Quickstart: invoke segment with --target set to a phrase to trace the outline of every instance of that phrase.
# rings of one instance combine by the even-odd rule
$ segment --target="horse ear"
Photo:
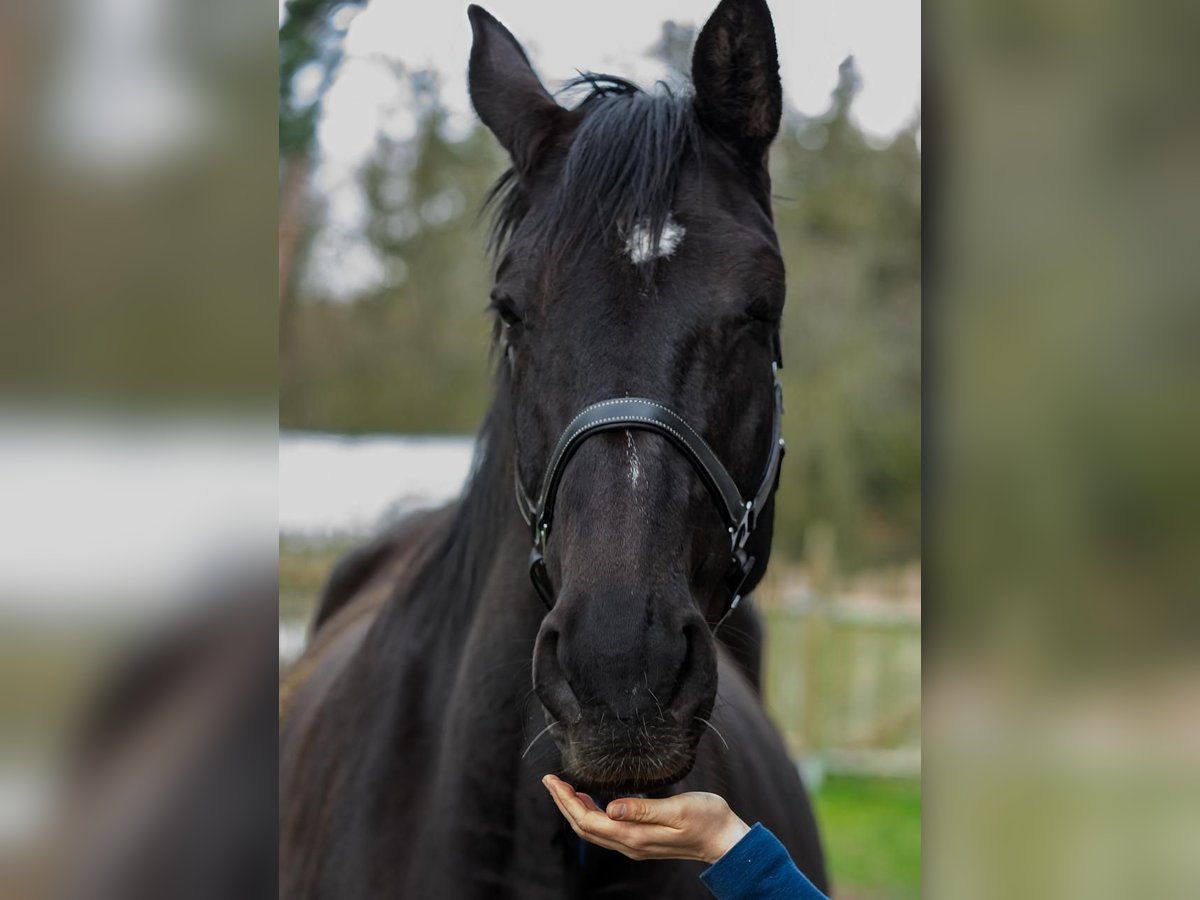
[[[479,117],[509,153],[518,171],[527,172],[532,168],[542,147],[557,129],[565,112],[554,100],[541,83],[521,46],[510,32],[487,11],[476,5],[467,8],[473,34],[468,76],[470,98]]]
[[[765,0],[722,0],[702,30],[693,51],[692,76],[695,89],[695,107],[699,120],[713,133],[739,149],[755,164],[763,164],[768,147],[778,132],[782,110],[782,92],[773,22]]]

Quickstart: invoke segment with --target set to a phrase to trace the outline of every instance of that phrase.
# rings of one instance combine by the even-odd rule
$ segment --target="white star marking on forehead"
[[[657,246],[652,246],[652,236],[649,222],[644,221],[634,225],[625,241],[625,251],[634,264],[642,264],[652,259],[668,257],[674,253],[685,235],[685,229],[670,216],[667,217]]]

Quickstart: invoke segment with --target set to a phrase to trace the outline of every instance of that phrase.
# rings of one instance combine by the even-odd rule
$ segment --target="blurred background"
[[[920,404],[921,270],[920,41],[918,4],[864,1],[851,4],[775,5],[775,17],[788,112],[771,156],[777,227],[790,281],[783,332],[787,454],[781,482],[770,581],[755,596],[767,619],[768,703],[815,792],[840,897],[916,898],[920,885]],[[281,651],[286,659],[301,649],[308,615],[331,565],[348,545],[417,507],[442,502],[456,494],[470,466],[473,437],[491,398],[490,264],[478,211],[487,190],[507,165],[506,156],[470,109],[465,78],[471,36],[464,3],[422,8],[393,0],[358,3],[289,3],[281,13],[280,476]],[[604,8],[500,0],[486,6],[522,41],[551,91],[583,69],[632,77],[645,87],[687,84],[695,35],[716,4],[707,0],[605,4]]]
[[[926,246],[934,254],[925,304],[925,408],[935,422],[924,443],[926,596],[924,698],[926,889],[938,897],[1193,897],[1200,882],[1200,651],[1200,415],[1200,257],[1196,252],[1200,190],[1200,62],[1189,37],[1200,32],[1200,6],[1168,0],[1137,3],[935,1],[925,6],[928,45],[925,112]]]

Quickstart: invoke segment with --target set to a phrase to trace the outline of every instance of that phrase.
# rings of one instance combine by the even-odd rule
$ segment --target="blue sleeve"
[[[779,840],[760,823],[756,823],[740,841],[701,875],[701,880],[717,900],[827,900],[823,894],[800,872]]]

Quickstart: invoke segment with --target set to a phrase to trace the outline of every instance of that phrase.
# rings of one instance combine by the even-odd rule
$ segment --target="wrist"
[[[738,843],[750,830],[749,826],[735,814],[731,810],[728,819],[717,832],[706,853],[705,861],[710,865],[716,862]]]

